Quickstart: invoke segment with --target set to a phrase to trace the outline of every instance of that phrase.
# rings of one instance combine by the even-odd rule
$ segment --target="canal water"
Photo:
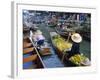
[[[87,41],[83,39],[80,45],[80,52],[82,53],[91,60],[91,42],[89,41]]]
[[[60,67],[64,67],[64,65],[60,60],[58,57],[58,56],[55,52],[52,46],[50,47],[51,51],[51,55],[45,56],[42,57],[44,63],[46,68],[53,68]]]

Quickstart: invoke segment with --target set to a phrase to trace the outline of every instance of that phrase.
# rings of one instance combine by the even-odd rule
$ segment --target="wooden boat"
[[[63,31],[59,28],[56,28],[55,26],[55,31],[60,35],[65,38],[69,37],[68,36],[68,32],[67,31]]]
[[[54,35],[59,35],[55,32],[50,32],[50,33],[52,44],[58,56],[63,63],[64,63],[65,67],[73,67],[77,66],[77,65],[73,63],[67,58],[67,54],[66,54],[57,48],[57,46],[55,46],[55,45],[52,38]]]
[[[59,28],[55,27],[55,29],[56,33],[63,37],[63,38],[67,39],[69,35],[69,33],[72,33],[76,32],[77,28],[75,29],[76,28],[71,28],[63,29],[63,30]]]
[[[55,27],[55,31],[60,35],[65,38],[67,38],[69,34],[69,33],[73,33],[77,32],[81,34],[85,31],[83,31],[83,26],[75,27],[74,25],[74,27],[62,29],[58,27]],[[89,35],[87,33],[84,34]],[[87,31],[88,31],[88,30],[87,29]],[[83,34],[83,36],[84,36],[84,35]]]
[[[45,67],[41,58],[37,50],[33,44],[32,44],[31,40],[27,37],[28,38],[24,38],[23,41],[23,69],[31,69],[44,68]]]
[[[55,45],[55,43],[53,42],[53,38],[52,37],[56,35],[59,35],[56,32],[52,32],[50,34],[51,35],[51,41],[52,41],[52,44],[59,58],[60,58],[60,60],[64,63],[65,67],[75,67],[75,66],[89,66],[90,65],[90,60],[87,57],[83,55],[83,56],[82,55],[77,55],[77,57],[79,60],[75,60],[76,57],[76,55],[75,58],[73,59],[73,61],[71,59],[66,56],[70,53],[64,52],[60,50],[60,49]],[[81,62],[79,63],[79,61],[83,61],[83,63]],[[87,63],[85,65],[84,62],[86,62],[87,61]],[[78,61],[78,64],[77,64]],[[81,56],[79,57],[79,56]],[[83,59],[83,58],[85,58]],[[73,62],[73,61],[75,61]],[[68,51],[68,50],[67,50]],[[73,57],[73,56],[72,57]]]

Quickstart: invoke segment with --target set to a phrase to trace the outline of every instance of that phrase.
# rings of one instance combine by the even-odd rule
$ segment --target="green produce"
[[[56,47],[60,50],[63,51],[72,47],[72,44],[66,41],[65,42],[65,38],[64,40],[60,35],[55,35],[57,36],[53,36],[53,42]]]
[[[73,56],[69,59],[69,60],[75,64],[78,65],[83,65],[81,63],[85,61],[87,58],[86,56],[78,54],[77,54]]]

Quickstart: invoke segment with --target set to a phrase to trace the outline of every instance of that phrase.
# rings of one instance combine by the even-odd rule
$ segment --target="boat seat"
[[[30,43],[24,42],[23,44],[23,48],[27,48],[33,45],[31,44],[33,43]]]
[[[28,53],[33,51],[34,49],[32,46],[31,48],[27,48],[23,49],[23,54],[28,54]]]
[[[37,54],[36,54],[29,56],[25,58],[23,58],[23,62],[25,63],[26,62],[35,61],[37,58]]]
[[[24,36],[23,41],[24,42],[30,43],[30,38],[29,40],[28,36]]]

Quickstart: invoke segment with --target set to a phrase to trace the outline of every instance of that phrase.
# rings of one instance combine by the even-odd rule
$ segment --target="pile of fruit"
[[[55,35],[57,36],[53,36],[53,42],[56,47],[61,51],[63,51],[71,48],[72,46],[72,44],[66,41],[64,41],[66,40],[59,35]]]
[[[83,65],[86,65],[82,63],[84,63],[84,61],[89,60],[87,57],[81,54],[77,54],[73,56],[69,59],[72,63],[73,63],[80,66]],[[88,64],[89,64],[89,63],[88,62]]]

